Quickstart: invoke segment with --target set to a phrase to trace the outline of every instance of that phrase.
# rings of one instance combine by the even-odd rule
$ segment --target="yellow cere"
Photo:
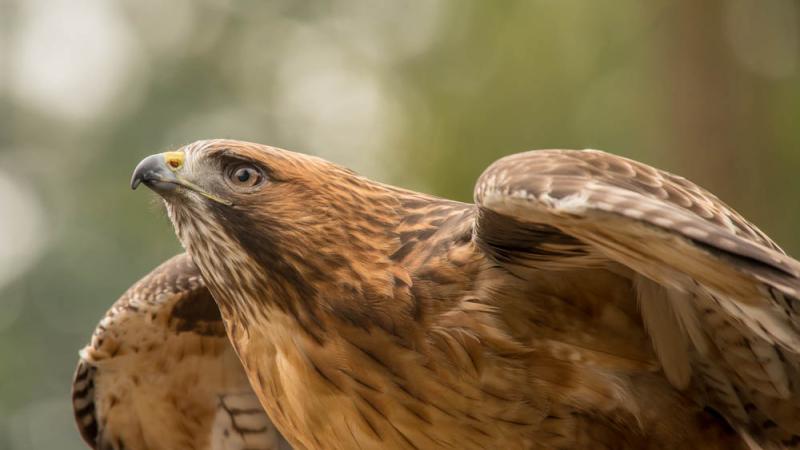
[[[168,166],[171,170],[176,170],[181,168],[184,162],[185,156],[184,152],[176,151],[171,152],[165,152],[164,155],[165,161]]]

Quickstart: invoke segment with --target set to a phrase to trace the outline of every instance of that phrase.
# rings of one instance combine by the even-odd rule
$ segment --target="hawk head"
[[[238,306],[238,310],[252,309],[253,298],[290,299],[283,308],[294,309],[299,303],[314,303],[318,290],[350,290],[348,297],[365,294],[365,290],[382,291],[392,279],[375,273],[374,267],[387,266],[385,254],[394,246],[391,231],[397,200],[394,189],[358,176],[349,170],[318,158],[257,144],[230,140],[197,141],[178,150],[149,156],[136,167],[131,182],[133,189],[142,183],[162,196],[180,241],[198,265],[225,313],[229,306]]]
[[[148,156],[135,168],[131,183],[132,189],[143,183],[163,197],[171,213],[212,214],[234,222],[241,217],[262,222],[267,214],[273,221],[306,224],[314,217],[336,218],[345,206],[353,206],[337,184],[344,182],[353,182],[354,174],[346,169],[316,157],[287,151],[258,144],[229,140],[209,140],[196,142],[178,150]]]

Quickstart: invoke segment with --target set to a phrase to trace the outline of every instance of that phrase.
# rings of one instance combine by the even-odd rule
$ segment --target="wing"
[[[733,425],[774,440],[800,442],[800,378],[797,371],[800,360],[800,302],[800,263],[789,257],[763,233],[708,192],[686,180],[637,162],[598,151],[545,150],[524,153],[500,159],[486,170],[477,183],[475,195],[478,208],[475,230],[477,241],[504,267],[523,276],[525,270],[564,270],[592,266],[628,274],[632,302],[638,300],[642,320],[664,372],[671,383],[682,390],[700,384],[705,395],[697,400],[721,412]]]
[[[73,382],[73,409],[80,433],[87,444],[93,449],[138,450],[158,449],[225,450],[259,449],[268,450],[289,448],[267,417],[250,387],[239,361],[227,339],[218,309],[193,263],[184,253],[170,259],[134,285],[114,304],[95,330],[90,344],[82,350]]]

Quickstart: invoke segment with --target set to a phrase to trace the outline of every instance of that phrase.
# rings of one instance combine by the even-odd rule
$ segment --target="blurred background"
[[[180,249],[161,207],[147,191],[130,192],[130,171],[141,158],[200,138],[223,137],[244,139],[323,156],[379,180],[466,201],[471,200],[473,181],[490,162],[503,155],[534,148],[601,148],[683,174],[711,190],[746,215],[793,254],[800,254],[800,4],[796,0],[616,1],[612,10],[606,2],[537,0],[496,2],[457,0],[377,1],[91,0],[0,0],[0,449],[82,449],[72,421],[68,390],[77,354],[106,308],[134,281]]]

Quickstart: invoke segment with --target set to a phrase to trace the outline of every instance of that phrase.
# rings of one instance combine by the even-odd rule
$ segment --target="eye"
[[[238,164],[228,170],[228,181],[232,186],[240,188],[252,188],[262,183],[264,178],[261,170],[253,165],[247,164]]]

